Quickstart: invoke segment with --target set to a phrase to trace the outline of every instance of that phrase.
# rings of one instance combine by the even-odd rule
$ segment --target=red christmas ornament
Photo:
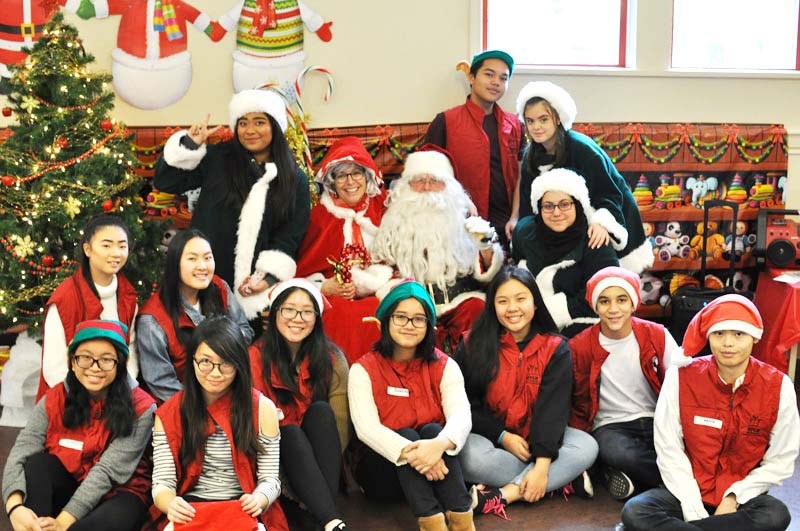
[[[112,129],[113,125],[111,121],[107,119],[100,122],[100,126],[102,130],[106,131],[110,131]]]
[[[58,147],[62,149],[66,148],[69,144],[68,140],[64,137],[60,137],[56,139],[56,143]]]
[[[7,106],[2,108],[2,115],[5,117],[9,117],[12,115],[13,111],[11,107],[7,107]]]
[[[50,255],[46,255],[42,257],[42,265],[47,268],[48,268],[53,265],[54,259],[51,255]]]
[[[101,205],[104,212],[108,212],[112,211],[114,207],[114,203],[111,198],[106,200]]]
[[[16,181],[17,180],[13,177],[7,175],[2,177],[2,182],[6,187],[10,187],[14,185]]]

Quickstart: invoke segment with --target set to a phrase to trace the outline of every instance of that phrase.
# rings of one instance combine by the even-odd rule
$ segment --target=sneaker
[[[470,490],[470,495],[472,499],[471,509],[475,515],[486,514],[493,514],[505,520],[510,520],[506,513],[507,502],[503,497],[500,489],[489,489],[481,485],[473,485]]]
[[[589,499],[593,498],[594,494],[593,486],[587,471],[583,472],[560,490],[566,501],[569,495],[575,495],[584,499]]]
[[[632,495],[634,491],[634,486],[632,481],[623,471],[608,467],[604,472],[605,479],[607,488],[612,498],[622,501],[626,499]]]

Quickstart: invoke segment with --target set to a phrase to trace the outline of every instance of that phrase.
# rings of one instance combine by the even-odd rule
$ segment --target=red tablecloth
[[[791,284],[775,281],[774,277],[780,275],[784,270],[768,269],[759,274],[754,301],[762,316],[765,328],[761,341],[754,346],[754,354],[757,358],[778,368],[784,372],[788,372],[787,352],[794,345],[800,342],[800,283]]]

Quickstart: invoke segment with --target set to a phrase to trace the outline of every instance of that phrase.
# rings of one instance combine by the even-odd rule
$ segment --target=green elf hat
[[[78,346],[82,343],[89,340],[100,339],[108,340],[114,345],[118,352],[127,358],[129,352],[127,341],[128,327],[120,321],[114,320],[101,320],[89,320],[79,323],[76,328],[75,334],[68,348],[69,354],[74,354]]]
[[[431,316],[431,325],[436,326],[436,312],[435,305],[431,297],[425,288],[418,282],[410,279],[406,279],[395,286],[387,293],[378,306],[375,314],[378,319],[382,320],[387,311],[397,302],[410,298],[415,298],[427,309]]]
[[[488,50],[475,54],[470,65],[470,70],[477,63],[487,59],[498,59],[506,63],[509,69],[509,75],[513,75],[514,65],[514,60],[507,52],[500,50]]]

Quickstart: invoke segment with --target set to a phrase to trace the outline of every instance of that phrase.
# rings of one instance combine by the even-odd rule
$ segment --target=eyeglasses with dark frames
[[[563,212],[569,211],[574,205],[574,201],[567,200],[563,200],[556,204],[547,202],[542,204],[542,211],[548,213],[553,213],[556,208]]]
[[[279,311],[282,318],[289,320],[293,320],[299,315],[301,320],[304,322],[311,322],[316,316],[316,312],[313,310],[301,310],[289,307],[281,307]]]
[[[198,370],[203,374],[209,374],[214,370],[215,366],[222,375],[229,375],[235,372],[235,367],[232,363],[225,361],[216,363],[206,358],[196,359],[198,358],[193,358]]]
[[[113,358],[94,358],[91,356],[78,354],[73,357],[77,366],[83,369],[90,369],[95,363],[100,370],[108,372],[114,369],[118,364],[118,360]]]
[[[425,316],[416,316],[410,317],[406,315],[400,314],[392,314],[391,317],[392,323],[396,326],[403,327],[410,322],[414,328],[423,328],[427,326],[428,320]]]

